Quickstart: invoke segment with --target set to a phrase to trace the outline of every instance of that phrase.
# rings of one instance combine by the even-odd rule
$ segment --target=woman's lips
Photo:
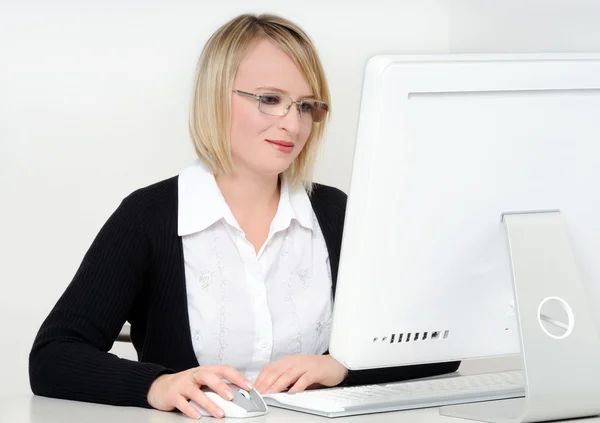
[[[294,146],[294,144],[293,143],[281,140],[272,140],[266,139],[267,142],[273,146],[273,147],[282,152],[287,153],[291,152]]]

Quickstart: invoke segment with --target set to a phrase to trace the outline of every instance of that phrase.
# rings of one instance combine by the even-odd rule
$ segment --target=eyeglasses
[[[234,89],[233,92],[248,97],[253,98],[258,101],[258,107],[259,111],[265,114],[273,116],[286,116],[293,104],[296,104],[300,116],[303,121],[311,123],[317,123],[323,121],[327,115],[328,111],[328,104],[322,101],[309,99],[299,101],[295,101],[290,97],[286,95],[275,93],[266,93],[260,95]]]

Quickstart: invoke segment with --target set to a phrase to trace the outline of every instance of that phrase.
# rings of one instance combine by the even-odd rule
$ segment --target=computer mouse
[[[203,390],[204,393],[224,411],[224,417],[229,418],[245,418],[263,415],[267,412],[268,408],[261,395],[255,390],[248,391],[238,388],[233,390],[233,399],[229,401],[224,399],[217,393],[211,390]],[[202,408],[194,401],[190,401],[190,404],[200,411],[202,416],[211,416],[211,414]]]

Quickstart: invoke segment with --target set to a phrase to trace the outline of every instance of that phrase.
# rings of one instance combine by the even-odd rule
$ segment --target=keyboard
[[[385,384],[318,389],[295,393],[264,394],[264,400],[268,405],[327,417],[336,417],[411,409],[434,407],[483,401],[525,397],[525,389],[522,371],[508,371],[506,372],[461,376],[448,376]]]

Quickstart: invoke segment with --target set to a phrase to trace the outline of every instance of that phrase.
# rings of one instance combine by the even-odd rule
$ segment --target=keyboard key
[[[459,376],[376,385],[321,389],[290,394],[285,393],[266,395],[265,399],[268,404],[276,407],[289,408],[310,413],[328,416],[363,414],[382,411],[430,407],[445,404],[449,401],[456,403],[471,402],[493,398],[512,398],[524,395],[524,381],[521,371],[505,372],[479,375]]]

